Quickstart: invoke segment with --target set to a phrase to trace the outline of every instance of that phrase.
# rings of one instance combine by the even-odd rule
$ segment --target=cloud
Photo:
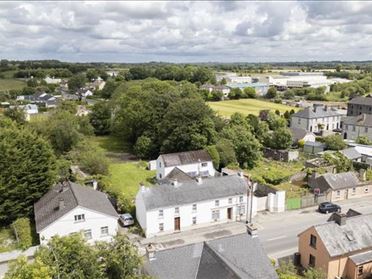
[[[105,2],[101,1],[43,2],[0,2],[0,57],[11,59],[58,59],[70,61],[98,61],[131,62],[153,61],[194,62],[219,61],[223,62],[244,61],[250,62],[328,60],[369,60],[372,52],[372,2],[323,2],[319,1],[257,2],[226,1],[222,2],[207,1],[185,2],[177,1],[169,2],[163,1],[123,2],[117,1]]]

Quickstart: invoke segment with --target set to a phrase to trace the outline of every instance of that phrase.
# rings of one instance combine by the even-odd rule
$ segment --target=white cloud
[[[324,60],[370,60],[372,49],[372,2],[366,2],[280,2],[179,2],[148,2],[107,2],[95,1],[83,2],[0,2],[0,57],[15,59],[48,59],[52,58],[73,61],[103,61],[134,62],[159,60],[181,62],[210,61],[289,61]]]

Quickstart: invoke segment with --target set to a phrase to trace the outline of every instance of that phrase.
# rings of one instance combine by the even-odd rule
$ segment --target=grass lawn
[[[89,142],[98,146],[107,152],[130,152],[130,146],[123,141],[122,142],[119,138],[112,136],[94,136],[89,138]]]
[[[22,81],[14,79],[0,79],[0,92],[2,91],[16,89],[22,89],[24,86],[25,88],[26,83]]]
[[[272,111],[278,110],[282,113],[288,110],[294,109],[297,112],[298,108],[293,107],[266,101],[259,100],[255,99],[241,99],[239,100],[231,100],[215,102],[210,102],[208,103],[211,108],[219,113],[220,115],[228,117],[232,115],[233,113],[237,112],[241,113],[245,115],[251,114],[258,115],[260,110],[274,110]]]
[[[114,163],[110,164],[109,169],[109,175],[111,182],[112,186],[112,190],[116,192],[122,192],[128,195],[129,198],[134,198],[139,188],[139,184],[142,183],[146,185],[151,185],[152,181],[156,174],[156,172],[147,170],[145,166],[144,162],[137,162],[131,163]]]

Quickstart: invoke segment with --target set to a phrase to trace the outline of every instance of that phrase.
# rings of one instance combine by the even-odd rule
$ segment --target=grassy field
[[[298,109],[293,107],[275,103],[271,102],[263,101],[255,99],[241,99],[239,100],[231,100],[215,102],[210,102],[208,103],[211,108],[216,111],[221,115],[227,117],[231,116],[233,113],[237,112],[241,113],[245,115],[251,114],[258,115],[260,110],[274,110],[272,111],[278,110],[282,113],[288,110],[289,111],[293,108],[296,112]]]
[[[155,176],[155,171],[151,171],[147,170],[142,162],[136,162],[132,163],[131,162],[127,163],[114,163],[110,164],[109,171],[110,175],[110,179],[112,186],[112,190],[116,192],[121,192],[127,194],[129,198],[134,198],[139,188],[139,184],[142,183],[146,185],[152,184],[152,181]]]
[[[16,89],[21,89],[27,84],[24,82],[19,80],[13,79],[0,79],[0,92],[2,91]]]

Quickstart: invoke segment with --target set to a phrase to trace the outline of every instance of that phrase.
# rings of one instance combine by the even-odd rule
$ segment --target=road
[[[281,258],[292,254],[297,251],[298,242],[297,235],[301,232],[313,225],[314,225],[326,222],[330,215],[321,214],[317,212],[315,207],[305,209],[289,211],[281,213],[260,213],[253,219],[259,229],[259,237],[268,255],[273,258]],[[372,213],[372,197],[337,202],[342,207],[342,212],[347,212],[347,210],[351,208],[363,214],[367,214]]]

